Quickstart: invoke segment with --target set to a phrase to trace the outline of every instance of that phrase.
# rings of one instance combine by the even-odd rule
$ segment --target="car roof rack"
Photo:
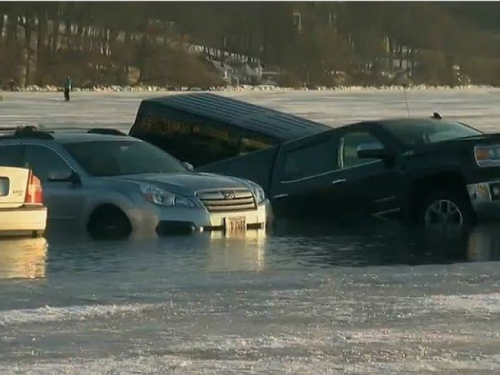
[[[34,126],[25,126],[18,128],[14,133],[14,137],[17,138],[25,138],[46,139],[53,139],[53,137],[49,134],[45,132],[41,131],[40,131]]]
[[[39,130],[34,126],[19,126],[15,127],[0,127],[0,134],[2,139],[9,138],[20,138],[41,139],[54,139],[51,135],[45,132]]]
[[[97,128],[72,126],[60,127],[52,127],[40,124],[40,130],[49,133],[53,133],[61,131],[70,132],[76,132],[92,134],[114,135],[121,136],[126,136],[127,134],[117,129],[109,128]]]
[[[13,132],[19,129],[20,127],[18,126],[16,127],[0,127],[0,132]]]
[[[116,136],[127,136],[127,134],[119,130],[110,128],[83,128],[69,127],[51,128],[43,127],[40,129],[35,126],[28,126],[6,127],[0,127],[0,138],[3,139],[21,138],[40,139],[50,140],[54,138],[53,134],[59,131],[71,131],[90,134],[115,135]]]
[[[88,129],[87,133],[94,134],[117,135],[118,136],[126,136],[127,134],[120,131],[120,130],[109,128],[93,128],[89,130]]]

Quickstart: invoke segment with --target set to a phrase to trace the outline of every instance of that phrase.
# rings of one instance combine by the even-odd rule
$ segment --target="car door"
[[[78,219],[83,207],[85,199],[81,185],[76,185],[71,182],[59,182],[49,181],[54,177],[68,176],[74,171],[67,161],[54,149],[45,145],[25,144],[24,159],[24,166],[32,169],[34,174],[41,180],[45,204],[48,208],[48,219],[54,222],[65,221],[65,224],[70,224]]]
[[[344,209],[354,214],[371,215],[382,217],[391,217],[398,214],[401,203],[402,177],[397,156],[397,151],[392,143],[376,130],[375,126],[364,125],[362,126],[343,129],[339,135],[339,169],[334,175],[338,181],[342,180],[342,187],[339,191],[343,198]],[[360,158],[357,151],[364,148],[381,149],[394,156],[391,160],[384,160],[380,158]]]
[[[272,189],[270,195],[274,213],[277,218],[322,218],[335,216],[338,211],[338,201],[339,195],[337,191],[339,185],[333,176],[338,167],[337,157],[338,153],[337,138],[335,132],[332,131],[286,143],[282,145],[278,154],[273,175]]]

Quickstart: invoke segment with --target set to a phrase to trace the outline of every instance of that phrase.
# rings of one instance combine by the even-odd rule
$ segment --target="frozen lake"
[[[107,92],[73,92],[71,102],[64,102],[62,93],[20,93],[2,92],[3,101],[0,101],[0,126],[20,124],[86,125],[96,123],[128,130],[133,123],[140,101],[147,97],[177,94],[170,92],[163,93]],[[408,116],[404,90],[368,90],[325,91],[297,92],[223,92],[219,94],[237,98],[253,103],[300,115],[333,126],[337,126],[360,120],[388,117]],[[431,116],[433,112],[438,112],[444,117],[460,120],[486,130],[493,130],[497,127],[500,114],[500,89],[474,89],[460,90],[440,89],[418,90],[406,90],[409,112],[411,116]]]
[[[92,242],[72,232],[52,233],[48,239],[0,241],[0,373],[57,374],[97,373],[226,374],[443,374],[491,374],[500,372],[500,232],[498,227],[479,227],[466,236],[437,241],[391,223],[363,228],[309,230],[305,232],[249,233],[246,238],[223,238],[218,235],[120,242]],[[0,106],[0,126],[40,123],[69,126],[97,124],[129,130],[141,99],[152,93],[74,93],[70,103],[61,102],[62,93],[4,93]],[[250,92],[222,93],[255,103],[295,113],[336,126],[356,120],[407,115],[403,91],[366,90],[335,92]],[[408,90],[409,114],[429,117],[434,111],[488,131],[500,131],[500,90]]]

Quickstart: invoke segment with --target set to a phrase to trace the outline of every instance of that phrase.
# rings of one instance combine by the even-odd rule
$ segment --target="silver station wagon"
[[[229,232],[264,228],[271,215],[270,205],[261,187],[250,181],[237,178],[205,173],[195,173],[189,165],[179,161],[167,153],[152,145],[110,129],[70,130],[41,130],[31,127],[24,127],[0,137],[0,165],[29,168],[42,182],[45,203],[48,208],[48,230],[55,223],[74,224],[96,238],[125,238],[137,234],[141,236],[185,234],[195,232],[218,230]]]

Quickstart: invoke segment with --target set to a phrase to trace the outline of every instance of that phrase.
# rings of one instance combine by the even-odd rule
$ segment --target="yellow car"
[[[30,169],[9,167],[0,166],[0,236],[25,236],[40,237],[45,233],[47,222],[47,209],[44,204],[43,199],[43,192],[40,180],[34,175]]]

